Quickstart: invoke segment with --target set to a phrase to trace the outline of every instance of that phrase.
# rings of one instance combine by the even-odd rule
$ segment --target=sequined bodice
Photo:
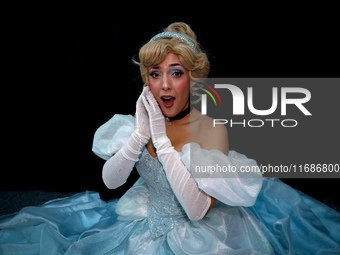
[[[184,210],[177,199],[171,188],[162,165],[157,158],[153,158],[145,148],[141,154],[139,162],[137,162],[136,167],[140,175],[146,182],[149,189],[150,197],[150,205],[148,211],[148,215],[149,227],[152,237],[156,238],[166,233],[175,226],[188,220],[188,219]]]

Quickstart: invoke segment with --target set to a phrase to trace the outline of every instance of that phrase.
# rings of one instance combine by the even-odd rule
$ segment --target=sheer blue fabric
[[[160,162],[144,149],[136,166],[141,177],[121,198],[106,202],[101,200],[97,192],[83,192],[67,198],[53,200],[41,206],[23,208],[19,213],[0,217],[0,254],[203,254],[340,254],[340,214],[334,210],[287,185],[275,178],[261,179],[261,183],[243,181],[240,189],[240,194],[228,193],[215,205],[205,218],[199,221],[190,221],[172,191]],[[112,134],[105,133],[106,144],[98,144],[102,136],[97,134],[94,143],[98,154],[107,157],[120,148],[110,138]],[[206,160],[200,152],[209,157],[222,157],[217,150],[208,153],[195,144],[192,148],[197,150],[195,161],[203,165]],[[257,198],[255,204],[249,207],[234,205],[236,195],[251,204],[254,193]],[[208,192],[213,193],[219,188],[223,190],[228,183],[220,180],[213,184],[216,187]],[[115,120],[130,122],[129,127],[133,124],[133,119],[120,115]],[[245,156],[233,152],[232,158],[246,160]],[[181,156],[184,162],[190,150],[183,150]],[[123,144],[125,137],[119,136],[119,143]],[[261,190],[255,191],[258,184]],[[200,184],[203,188],[208,182]],[[110,125],[116,121],[110,120]],[[231,180],[231,185],[236,184]],[[218,193],[221,197],[223,192]]]

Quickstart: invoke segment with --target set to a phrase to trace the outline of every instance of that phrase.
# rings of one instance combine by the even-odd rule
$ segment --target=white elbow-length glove
[[[143,148],[150,139],[150,135],[149,122],[148,115],[142,100],[143,94],[147,91],[145,87],[142,93],[137,101],[136,106],[136,123],[134,131],[126,143],[114,156],[107,160],[103,167],[102,177],[105,184],[109,189],[114,189],[119,187],[125,183],[133,168],[135,163],[139,160],[139,156]]]
[[[190,220],[199,220],[203,218],[211,205],[211,198],[206,193],[199,189],[197,184],[186,167],[181,160],[179,153],[175,150],[166,134],[165,119],[158,104],[149,88],[143,96],[144,105],[149,115],[151,137],[154,145],[157,151],[157,155],[159,160],[162,164],[169,182],[172,188],[174,193],[185,211]]]

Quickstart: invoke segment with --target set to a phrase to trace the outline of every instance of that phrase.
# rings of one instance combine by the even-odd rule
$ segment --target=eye
[[[151,76],[153,78],[158,78],[160,75],[160,73],[156,71],[151,71],[150,73],[149,71],[149,76]]]
[[[178,78],[182,76],[184,73],[181,69],[176,69],[171,72],[171,76]]]

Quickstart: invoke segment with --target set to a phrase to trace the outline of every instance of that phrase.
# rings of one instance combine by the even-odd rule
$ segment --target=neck
[[[171,120],[176,120],[181,119],[188,115],[189,114],[191,110],[190,109],[190,102],[189,104],[183,111],[179,112],[176,116],[172,117],[165,117]]]
[[[186,117],[191,111],[190,102],[189,104],[186,109],[185,109],[177,114],[176,116],[172,117],[165,117],[168,122],[168,125],[172,125],[172,121],[176,120],[180,120]]]

